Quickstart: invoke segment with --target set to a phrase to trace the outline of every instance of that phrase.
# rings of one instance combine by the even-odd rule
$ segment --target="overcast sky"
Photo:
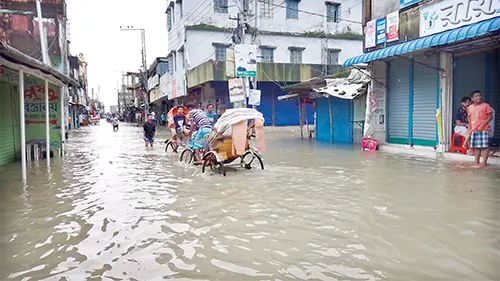
[[[145,0],[141,1],[123,0],[66,0],[68,16],[70,24],[70,50],[73,55],[83,53],[89,64],[88,75],[90,88],[94,88],[96,93],[100,85],[100,98],[105,104],[107,111],[110,105],[116,105],[117,101],[117,81],[121,82],[121,71],[137,71],[141,66],[141,40],[139,31],[120,31],[120,26],[131,25],[138,28],[145,28],[148,66],[157,57],[167,55],[167,41],[166,18],[165,14],[166,6],[166,0]]]

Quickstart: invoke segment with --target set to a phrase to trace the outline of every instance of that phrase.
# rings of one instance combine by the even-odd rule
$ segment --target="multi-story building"
[[[150,66],[148,70],[148,91],[150,104],[151,106],[150,111],[159,114],[168,110],[167,103],[168,103],[167,94],[160,91],[160,77],[168,72],[168,59],[164,57],[158,57]]]
[[[225,67],[227,49],[232,47],[234,41],[238,41],[237,21],[231,18],[247,16],[244,43],[258,45],[258,55],[257,88],[261,90],[261,104],[258,108],[265,116],[267,125],[294,125],[299,124],[298,108],[294,102],[276,102],[278,96],[282,94],[281,85],[298,82],[312,78],[335,73],[346,59],[362,53],[361,1],[349,0],[340,2],[319,0],[302,1],[296,0],[250,0],[240,1],[232,0],[188,1],[170,0],[166,11],[169,40],[168,60],[169,64],[169,73],[160,79],[160,87],[170,100],[176,100],[176,103],[197,102],[218,104],[223,103],[230,107],[227,81],[229,73]],[[246,6],[243,11],[242,3]]]
[[[471,92],[478,90],[483,94],[484,99],[496,110],[490,131],[491,143],[498,145],[500,137],[500,81],[499,77],[500,61],[500,54],[498,46],[500,41],[500,1],[442,0],[363,0],[363,24],[365,32],[365,54],[348,59],[343,63],[345,67],[361,63],[368,63],[371,70],[373,92],[376,108],[372,124],[375,128],[375,135],[381,144],[387,144],[386,148],[408,151],[419,150],[433,155],[437,152],[449,151],[451,147],[456,146],[461,136],[454,135],[455,117],[461,107],[460,102],[463,97],[470,96]]]
[[[27,176],[26,153],[26,146],[38,146],[41,151],[45,151],[44,155],[36,155],[42,157],[56,155],[64,148],[63,144],[67,122],[68,100],[68,87],[76,88],[80,86],[74,76],[69,75],[68,44],[66,37],[66,4],[64,0],[54,1],[42,1],[39,10],[34,0],[11,0],[1,1],[0,18],[0,165],[19,159],[23,160],[22,173],[24,180]],[[44,18],[39,20],[37,14]]]

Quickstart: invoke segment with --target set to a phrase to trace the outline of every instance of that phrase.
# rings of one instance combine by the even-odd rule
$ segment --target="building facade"
[[[365,35],[365,54],[351,58],[344,62],[344,67],[367,62],[371,69],[373,78],[372,85],[377,107],[373,121],[376,137],[380,141],[394,147],[433,152],[443,152],[449,149],[452,139],[455,114],[460,107],[460,98],[470,95],[472,91],[478,90],[482,92],[485,100],[496,110],[495,125],[490,135],[492,144],[497,144],[500,136],[500,92],[499,88],[500,62],[500,54],[498,50],[500,22],[500,1],[443,0],[439,1],[398,0],[364,0],[363,5],[363,16]]]
[[[71,88],[78,89],[80,85],[69,70],[67,31],[66,4],[64,0],[43,2],[40,7],[42,18],[40,23],[37,17],[37,9],[35,1],[12,0],[3,2],[0,11],[0,118],[0,166],[21,158],[23,179],[27,178],[26,167],[26,162],[32,158],[26,154],[26,148],[36,146],[46,153],[42,157],[51,157],[64,149],[65,129],[67,125],[69,94]],[[44,47],[40,42],[45,42]],[[46,52],[41,51],[46,48]]]
[[[226,69],[227,50],[233,48],[233,42],[239,42],[238,21],[233,19],[247,14],[244,43],[258,45],[258,55],[257,88],[261,90],[261,104],[258,109],[263,112],[266,119],[266,125],[299,125],[298,107],[294,101],[277,103],[277,97],[282,94],[281,86],[337,72],[345,60],[362,52],[362,33],[361,16],[362,6],[360,2],[351,0],[342,3],[318,0],[303,1],[293,0],[282,1],[264,0],[243,1],[246,13],[242,13],[243,8],[240,1],[230,0],[214,0],[206,1],[169,1],[166,13],[169,34],[168,73],[160,78],[160,91],[177,104],[192,102],[207,104],[225,104],[230,107],[227,81],[232,71]]]

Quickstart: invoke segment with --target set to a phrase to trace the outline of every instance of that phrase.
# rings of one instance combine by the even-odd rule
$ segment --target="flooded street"
[[[55,161],[48,175],[46,164],[28,170],[28,186],[20,184],[20,163],[2,167],[0,184],[0,257],[0,280],[291,280],[500,280],[500,175],[498,167],[473,172],[464,164],[438,162],[434,160],[379,153],[363,153],[355,148],[322,146],[297,140],[289,129],[272,129],[266,133],[265,170],[228,172],[227,177],[211,173],[202,174],[199,167],[188,166],[178,161],[178,155],[164,152],[165,131],[160,132],[155,149],[144,149],[141,128],[122,123],[119,132],[114,132],[104,120],[101,125],[72,131],[67,146],[67,155],[63,162]]]

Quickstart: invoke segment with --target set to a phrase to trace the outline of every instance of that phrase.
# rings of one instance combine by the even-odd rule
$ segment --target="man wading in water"
[[[153,118],[151,114],[150,113],[147,117],[148,119],[146,123],[144,123],[143,127],[144,133],[145,147],[148,147],[148,143],[152,148],[153,146],[155,133],[156,131],[156,125],[153,121]]]

